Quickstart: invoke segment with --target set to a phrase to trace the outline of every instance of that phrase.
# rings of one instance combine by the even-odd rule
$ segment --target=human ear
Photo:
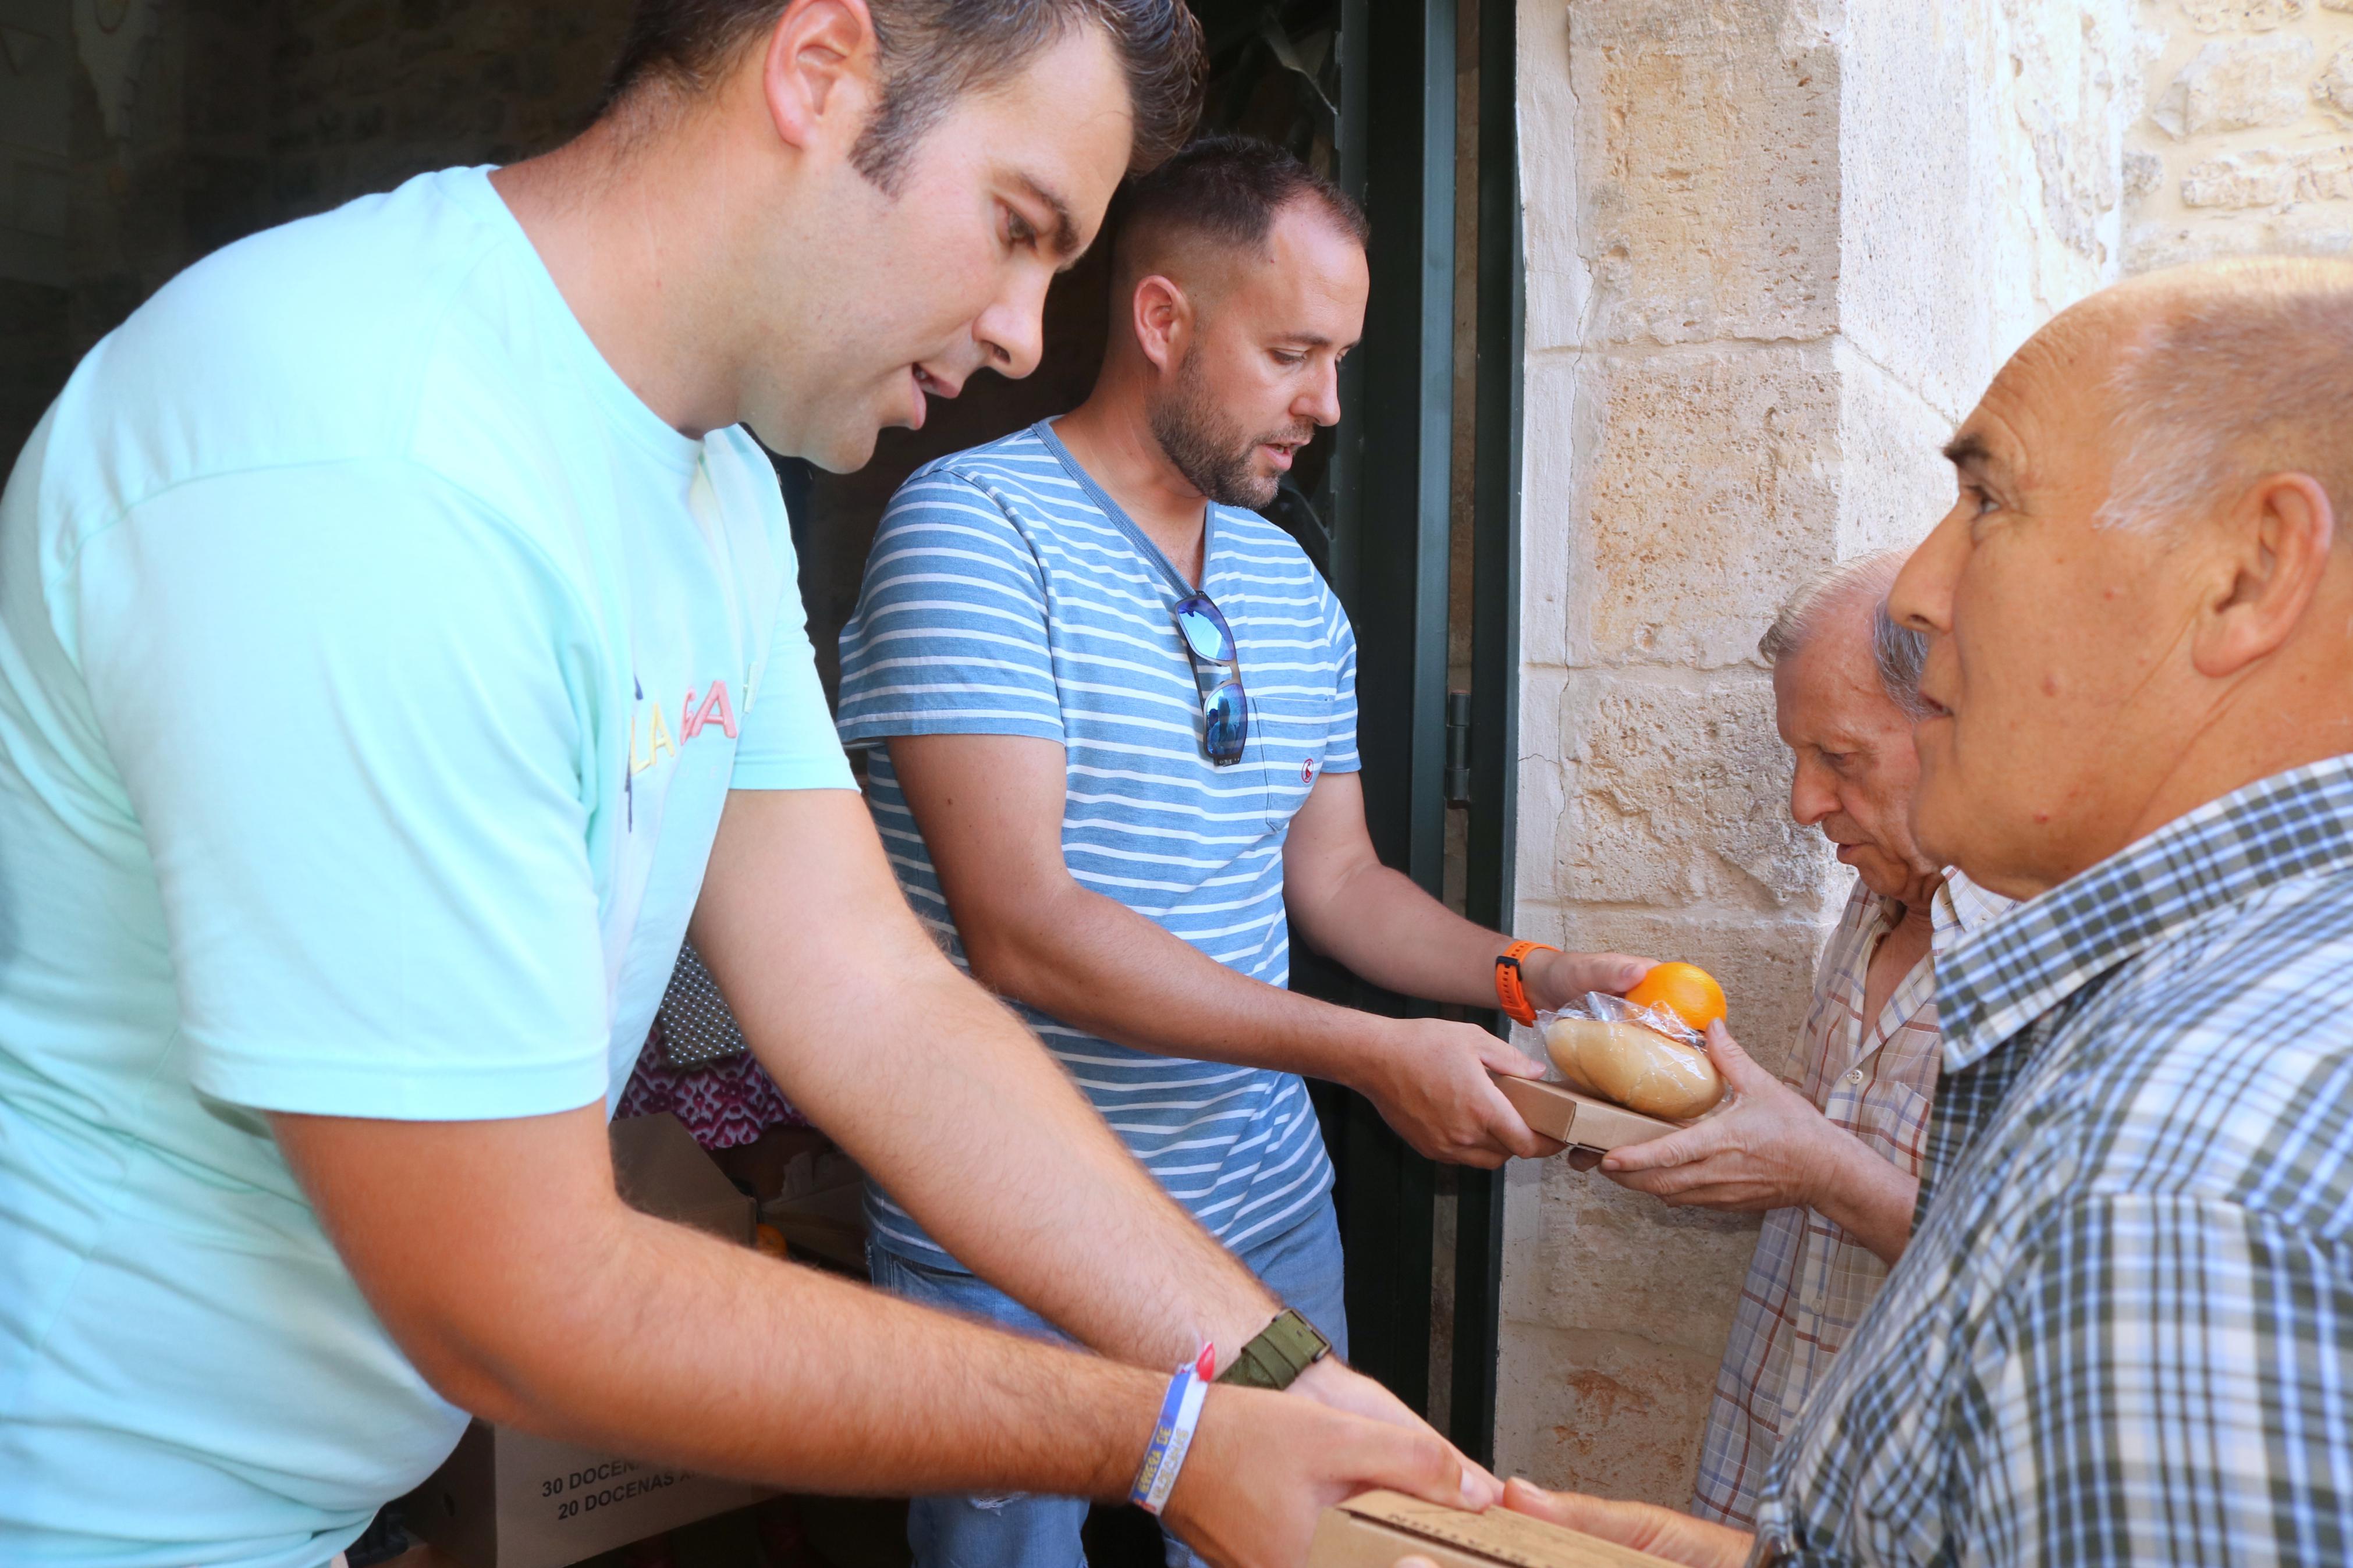
[[[1192,322],[1191,306],[1180,287],[1165,276],[1154,273],[1138,282],[1132,297],[1133,331],[1145,359],[1164,374],[1174,370],[1184,355]]]
[[[2222,531],[2216,582],[2199,609],[2190,641],[2192,663],[2201,675],[2216,679],[2232,676],[2282,647],[2301,621],[2328,568],[2334,536],[2333,507],[2325,487],[2308,474],[2278,472],[2263,478],[2224,517],[2207,525]]]
[[[877,97],[877,41],[865,0],[793,0],[772,28],[761,56],[761,86],[772,122],[780,142],[806,151],[830,136],[846,150],[865,127],[871,105]]]

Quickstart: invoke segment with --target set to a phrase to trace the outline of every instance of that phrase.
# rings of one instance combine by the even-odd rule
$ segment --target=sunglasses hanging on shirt
[[[1208,594],[1196,592],[1177,601],[1171,613],[1189,656],[1205,721],[1201,744],[1208,758],[1219,768],[1232,765],[1240,760],[1248,740],[1249,703],[1240,671],[1237,643],[1224,616]]]

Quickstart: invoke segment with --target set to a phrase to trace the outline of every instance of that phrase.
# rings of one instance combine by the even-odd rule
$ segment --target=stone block
[[[2293,124],[2305,115],[2315,54],[2311,40],[2300,35],[2276,34],[2210,42],[2201,47],[2151,105],[2150,120],[2176,138],[2222,132]]]
[[[1957,493],[1953,471],[1941,448],[1983,391],[1984,382],[1957,386],[1951,405],[1930,405],[1915,388],[1841,340],[1835,357],[1839,367],[1841,480],[1833,558],[1845,562],[1882,551],[1915,546],[1951,507]],[[1983,358],[1998,363],[2014,345],[1998,337],[1988,342]]]
[[[1700,677],[1680,672],[1583,672],[1565,684],[1558,740],[1565,807],[1555,829],[1556,859],[1545,881],[1565,903],[1715,908],[1733,912],[1820,909],[1832,862],[1819,837],[1790,823],[1784,804],[1790,763],[1773,726],[1771,685],[1759,668]]]
[[[2275,205],[2295,198],[2299,171],[2294,163],[2276,161],[2267,154],[2260,153],[2206,161],[2192,166],[2183,179],[2179,195],[2184,205],[2192,207],[2243,209]]]
[[[2237,31],[2253,33],[2267,32],[2300,20],[2307,10],[2307,0],[2179,0],[2179,10],[2193,30],[2204,34]]]
[[[2310,91],[2315,100],[2340,114],[2353,116],[2353,41],[2339,45],[2322,73],[2313,81]]]
[[[1542,1485],[1685,1509],[1695,1476],[1699,1441],[1712,1396],[1717,1355],[1665,1349],[1643,1339],[1546,1330],[1524,1323],[1505,1322],[1497,1390],[1496,1463],[1499,1473],[1525,1475]]]
[[[1837,520],[1839,396],[1828,345],[1793,344],[1764,349],[1727,348],[1630,358],[1593,356],[1583,367],[1571,428],[1579,435],[1578,585],[1588,601],[1586,635],[1569,643],[1573,662],[1645,661],[1718,668],[1750,660],[1757,638],[1791,585],[1830,557]]]
[[[1564,665],[1569,661],[1570,648],[1589,643],[1590,605],[1583,588],[1591,576],[1587,552],[1580,548],[1584,531],[1577,523],[1584,455],[1602,445],[1600,433],[1588,418],[1580,425],[1578,408],[1579,364],[1572,354],[1555,353],[1531,358],[1524,372],[1525,440],[1522,503],[1522,658],[1530,664]]]
[[[1839,226],[1838,53],[1820,33],[1798,25],[1809,8],[1793,5],[1694,5],[1686,0],[1593,0],[1568,7],[1567,68],[1575,111],[1578,252],[1592,278],[1582,323],[1588,343],[1688,343],[1731,338],[1778,340],[1822,336],[1834,329]]]

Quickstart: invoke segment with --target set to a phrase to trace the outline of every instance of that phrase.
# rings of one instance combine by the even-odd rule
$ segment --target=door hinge
[[[1449,807],[1468,807],[1471,803],[1472,773],[1471,763],[1472,716],[1472,694],[1464,689],[1448,691],[1445,705],[1445,768],[1443,788],[1445,803]]]

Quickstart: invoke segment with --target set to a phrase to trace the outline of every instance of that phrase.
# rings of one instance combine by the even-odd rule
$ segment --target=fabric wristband
[[[1216,1379],[1220,1383],[1280,1392],[1286,1389],[1313,1364],[1333,1352],[1329,1341],[1297,1309],[1286,1308],[1239,1352],[1232,1364]]]
[[[1195,1362],[1178,1366],[1165,1394],[1152,1439],[1130,1490],[1130,1500],[1150,1513],[1158,1516],[1173,1490],[1194,1434],[1214,1369],[1215,1347],[1206,1345]]]
[[[1533,1025],[1535,1021],[1535,1009],[1525,994],[1521,968],[1524,958],[1535,951],[1562,951],[1554,945],[1518,940],[1495,959],[1495,987],[1500,1008],[1507,1016],[1524,1025]]]

